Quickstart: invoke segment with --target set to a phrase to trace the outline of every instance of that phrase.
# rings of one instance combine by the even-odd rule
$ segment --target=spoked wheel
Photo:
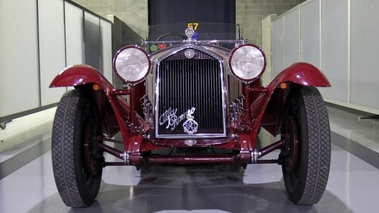
[[[289,97],[286,107],[286,111],[282,125],[282,137],[285,141],[285,145],[281,152],[280,157],[283,161],[282,167],[284,184],[290,200],[297,204],[309,205],[317,203],[321,198],[325,190],[329,174],[331,146],[330,143],[330,130],[327,111],[325,104],[318,90],[313,87],[301,87],[300,89],[293,92]]]
[[[72,207],[84,207],[89,206],[94,202],[99,191],[101,181],[103,156],[101,151],[97,146],[97,138],[102,135],[101,128],[98,116],[98,112],[94,102],[84,97],[81,90],[76,89],[66,92],[63,96],[58,105],[54,120],[52,138],[52,154],[53,170],[56,184],[60,195],[65,204]]]

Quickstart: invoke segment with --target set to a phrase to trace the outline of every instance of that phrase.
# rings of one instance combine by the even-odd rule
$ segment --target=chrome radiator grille
[[[223,86],[222,79],[222,73],[220,61],[204,53],[195,50],[195,57],[191,59],[184,58],[184,50],[167,58],[160,62],[157,74],[158,82],[158,91],[156,119],[157,137],[219,137],[225,135],[225,115],[222,90]],[[188,133],[188,129],[184,126],[187,121],[196,125],[196,131]]]

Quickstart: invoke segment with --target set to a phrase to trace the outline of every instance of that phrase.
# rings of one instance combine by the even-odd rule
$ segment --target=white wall
[[[379,100],[376,96],[376,92],[379,91],[379,48],[379,41],[377,37],[379,33],[379,15],[379,1],[343,0],[309,0],[282,15],[272,22],[272,53],[273,77],[282,70],[296,60],[308,62],[320,68],[332,84],[332,88],[320,88],[324,98],[328,102],[372,113],[379,114]]]
[[[66,88],[48,89],[52,79],[56,76],[56,72],[64,69],[66,65],[65,58],[65,36],[64,13],[63,7],[64,5],[64,0],[38,0],[38,13],[39,45],[40,85],[40,91],[41,105],[43,106],[57,102],[59,97],[66,91]]]
[[[371,108],[379,109],[379,98],[376,96],[379,91],[379,42],[378,38],[379,32],[379,1],[371,1],[351,0],[350,3],[350,60],[350,73],[351,83],[350,81],[351,97],[350,102],[355,105],[360,105]]]
[[[321,47],[322,51],[321,58],[321,68],[327,76],[333,87],[323,90],[323,93],[326,99],[333,102],[340,102],[340,105],[347,105],[350,101],[350,92],[349,85],[350,80],[349,75],[350,75],[349,56],[349,30],[348,1],[334,0],[327,1],[322,1],[321,8],[322,23],[321,28]]]
[[[272,49],[272,53],[271,57],[272,63],[272,78],[273,78],[278,75],[280,71],[282,71],[285,66],[284,65],[284,18],[280,18],[278,19],[272,23],[272,46],[271,44]],[[266,52],[267,54],[267,49]]]
[[[283,21],[283,26],[284,24],[283,31],[284,29],[283,38],[284,46],[283,44],[284,62],[284,66],[287,67],[299,61],[300,59],[300,27],[299,29],[300,23],[300,9],[299,7],[295,7],[295,8],[289,11],[285,17]]]
[[[300,43],[300,60],[306,61],[319,67],[320,65],[320,15],[319,0],[315,0],[313,1],[307,2],[299,7],[300,13],[300,38],[301,36]]]
[[[272,44],[272,40],[271,25],[272,21],[276,16],[275,14],[271,14],[262,20],[262,49],[265,53],[267,63],[266,66],[265,72],[263,73],[262,80],[263,85],[265,85],[269,84],[272,78],[272,63],[271,56]]]
[[[111,82],[112,82],[113,75],[112,62],[113,57],[111,56],[113,55],[112,48],[112,34],[108,32],[112,32],[112,25],[108,24],[110,23],[104,20],[100,20],[100,27],[101,33],[100,31],[101,37],[102,59],[101,63],[102,71],[105,77]]]
[[[66,67],[75,64],[96,62],[97,68],[111,80],[112,76],[112,45],[111,40],[112,36],[112,26],[111,22],[83,9],[79,5],[61,0],[14,0],[10,1],[0,1],[0,25],[1,29],[0,40],[0,122],[51,106],[59,101],[66,88],[49,88],[50,83],[56,75]],[[92,35],[93,31],[97,32],[96,36]],[[85,20],[90,19],[90,24]],[[90,47],[85,51],[85,46]],[[94,54],[97,58],[91,58]]]
[[[1,30],[0,37],[0,117],[17,112],[26,110],[40,106],[40,101],[39,96],[40,92],[39,83],[38,45],[37,10],[37,5],[36,1],[20,0],[15,0],[11,1],[0,1],[0,26]]]
[[[77,64],[81,64],[85,62],[84,55],[84,50],[83,15],[83,10],[71,4],[65,4],[65,24],[66,28],[65,32],[66,40],[66,62],[67,66],[69,66]]]

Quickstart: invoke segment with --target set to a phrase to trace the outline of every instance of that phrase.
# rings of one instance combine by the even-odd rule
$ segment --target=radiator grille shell
[[[187,59],[184,54],[186,48],[160,61],[157,67],[157,91],[155,115],[156,121],[156,138],[200,138],[223,137],[226,135],[225,117],[225,94],[223,93],[224,83],[223,65],[222,61],[210,55],[195,49],[195,56],[191,59]],[[198,125],[197,131],[193,134],[189,134],[184,131],[183,124],[187,120],[192,118],[187,118],[187,111],[194,108],[193,119]],[[166,117],[165,112],[170,109],[176,111],[177,120],[182,115],[181,121],[174,127],[169,125],[167,120],[163,123]]]

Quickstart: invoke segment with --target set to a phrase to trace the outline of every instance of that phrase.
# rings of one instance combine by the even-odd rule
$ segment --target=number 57
[[[191,29],[197,30],[199,23],[188,23],[188,27],[193,28]]]

